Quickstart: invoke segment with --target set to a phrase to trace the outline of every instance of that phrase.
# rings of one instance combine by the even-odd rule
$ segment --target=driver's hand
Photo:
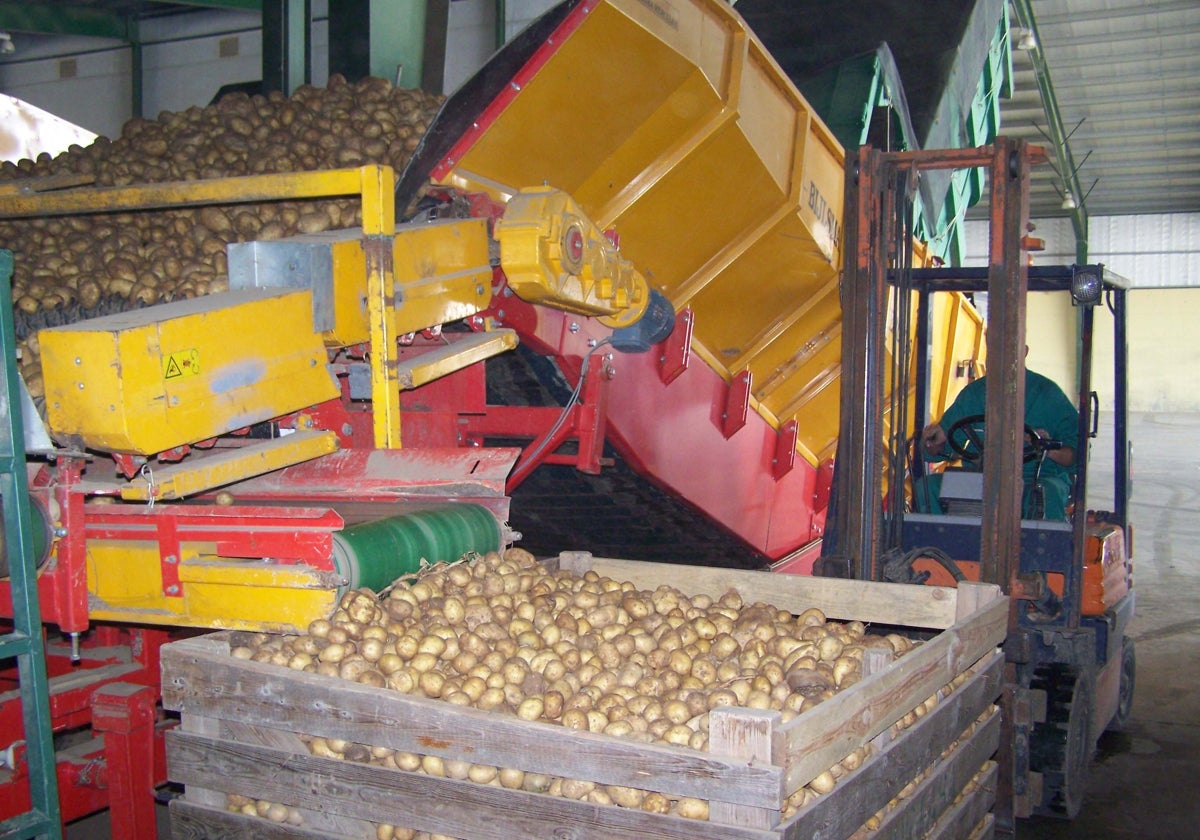
[[[929,455],[933,456],[940,455],[944,453],[947,441],[947,437],[943,428],[938,423],[927,425],[922,432],[921,438],[924,451]]]

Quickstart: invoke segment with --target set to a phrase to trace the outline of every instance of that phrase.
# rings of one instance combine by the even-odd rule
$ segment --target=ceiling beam
[[[217,9],[262,12],[262,0],[172,0],[172,5],[177,5]]]
[[[0,2],[0,31],[89,36],[128,40],[129,32],[125,17],[91,8],[66,4],[47,5],[25,2]]]
[[[1195,0],[1163,0],[1159,2],[1147,2],[1147,0],[1139,0],[1121,5],[1106,5],[1088,10],[1072,8],[1068,13],[1040,15],[1037,22],[1047,31],[1057,25],[1076,24],[1094,21],[1106,22],[1129,17],[1145,18],[1149,16],[1181,12],[1193,12],[1195,8]]]
[[[1069,209],[1076,240],[1076,260],[1082,264],[1087,263],[1088,237],[1087,211],[1076,165],[1069,142],[1070,136],[1065,129],[1044,55],[1031,0],[1015,0],[1013,7],[1017,23],[1034,34],[1035,46],[1026,52],[1035,69],[1038,89],[1040,90],[1053,154],[1057,162],[1057,172],[1062,181],[1062,196],[1071,199]]]
[[[125,15],[96,8],[68,3],[0,2],[0,31],[99,37],[129,41],[134,40],[130,23],[137,16]],[[159,4],[167,7],[176,6],[211,9],[262,12],[262,0],[181,0],[177,2]],[[152,11],[155,5],[151,4],[148,9]]]

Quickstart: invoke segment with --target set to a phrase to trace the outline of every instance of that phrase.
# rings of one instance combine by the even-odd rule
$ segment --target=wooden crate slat
[[[777,809],[782,806],[782,768],[683,748],[645,744],[479,710],[245,660],[235,659],[209,636],[207,644],[173,643],[162,648],[164,706],[188,716],[195,714],[249,724],[492,765],[644,789],[661,784],[665,793]]]
[[[998,765],[994,762],[989,762],[976,780],[978,787],[943,813],[925,840],[959,840],[985,828],[981,825],[990,815],[995,802],[998,776]]]
[[[229,721],[195,715],[187,715],[182,718],[180,730],[210,738],[231,739],[237,742],[270,746],[289,752],[307,752],[307,747],[295,733],[255,726],[237,721]],[[314,836],[369,836],[374,833],[374,827],[365,822],[343,818],[331,818],[320,811],[303,811],[307,828],[317,832]],[[187,788],[186,801],[193,805],[224,812],[227,791],[208,789],[195,784]],[[167,751],[168,778],[173,778],[172,753]],[[252,788],[233,792],[248,796],[255,795],[256,791]]]
[[[993,780],[952,806],[948,804],[995,749],[997,714],[939,763],[941,752],[998,696],[1003,658],[996,649],[1006,632],[1007,602],[995,586],[975,585],[956,590],[623,561],[570,552],[548,562],[578,571],[589,570],[651,590],[662,584],[716,597],[735,587],[746,603],[761,601],[795,612],[817,606],[832,620],[852,620],[939,631],[932,640],[786,724],[722,728],[718,714],[712,753],[636,742],[583,732],[233,658],[229,631],[171,643],[162,650],[164,706],[183,713],[183,726],[168,734],[169,778],[187,786],[179,818],[191,836],[372,838],[374,821],[475,839],[560,836],[580,840],[742,840],[846,838],[925,767],[938,766],[883,823],[879,839],[907,836],[901,826],[934,826],[946,839],[972,832],[991,836],[995,769],[980,778]],[[313,756],[298,736],[303,733],[406,751],[710,800],[712,821],[700,822]],[[783,827],[776,824],[784,797],[873,738],[877,753]],[[225,792],[253,796],[301,809],[306,818],[300,834],[267,834],[276,823],[223,810]],[[965,670],[972,677],[912,727],[886,741],[890,725]],[[895,814],[904,810],[924,813],[921,820]],[[772,759],[759,757],[769,740]]]
[[[933,829],[941,815],[953,807],[954,799],[989,761],[999,744],[1000,718],[998,710],[968,741],[916,787],[912,794],[887,815],[880,827],[878,837],[904,840],[923,835]],[[964,832],[947,836],[960,838]],[[975,824],[977,818],[968,823],[967,828]]]
[[[857,771],[843,778],[833,792],[820,798],[805,808],[786,823],[784,836],[793,840],[839,840],[850,835],[870,817],[882,808],[916,775],[937,761],[942,753],[982,713],[991,707],[1000,690],[1004,657],[994,652],[979,667],[978,672],[931,711],[863,763]],[[975,747],[958,760],[966,766],[973,762],[950,797],[957,793],[995,750],[998,733],[998,715],[994,714],[996,731],[971,740]],[[901,837],[920,836],[911,832]]]
[[[940,630],[950,627],[956,621],[956,592],[953,588],[882,583],[720,568],[655,563],[594,557],[585,552],[563,552],[559,558],[560,567],[574,571],[592,569],[602,576],[631,581],[641,588],[652,590],[661,585],[684,589],[688,594],[706,594],[716,598],[735,587],[747,604],[760,601],[797,613],[815,606],[832,619],[849,620]]]
[[[193,803],[185,799],[174,799],[169,806],[170,823],[172,840],[363,840],[371,835],[360,834],[332,834],[328,830],[305,826],[293,826],[275,823],[268,820]]]
[[[173,772],[181,783],[234,793],[253,788],[262,799],[351,818],[369,814],[374,821],[480,840],[508,840],[515,837],[569,837],[573,840],[644,840],[648,837],[676,840],[771,840],[776,834],[747,828],[694,821],[549,796],[429,776],[259,746],[207,738],[176,730],[168,734],[167,745]]]
[[[783,726],[786,765],[785,790],[792,791],[807,783],[858,746],[870,740],[992,650],[1004,640],[1007,630],[1008,600],[1000,598],[901,657],[885,670],[867,677],[851,688],[823,702]]]
[[[774,748],[774,735],[781,721],[780,712],[736,707],[719,707],[710,711],[709,736],[709,749],[753,762],[770,763]],[[710,805],[710,819],[716,822],[760,828],[771,828],[780,821],[780,809],[765,809],[714,801]]]
[[[995,821],[993,813],[987,813],[984,817],[971,833],[968,837],[968,840],[993,840],[995,831]]]
[[[180,729],[187,732],[210,737],[221,737],[221,722],[217,719],[197,714],[184,716],[181,720]],[[212,790],[204,789],[198,786],[188,790],[189,800],[196,804],[208,806],[215,808],[223,808],[225,804],[225,798],[224,793]],[[168,778],[170,778],[169,756],[168,754]]]

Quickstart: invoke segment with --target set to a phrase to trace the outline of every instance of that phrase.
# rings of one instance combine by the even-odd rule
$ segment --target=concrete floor
[[[1135,441],[1132,519],[1135,524],[1134,560],[1137,613],[1130,632],[1137,646],[1137,687],[1130,725],[1124,733],[1111,733],[1101,737],[1082,813],[1074,822],[1039,819],[1019,821],[1017,837],[1044,840],[1134,840],[1180,840],[1200,836],[1200,795],[1195,794],[1200,772],[1200,596],[1200,415],[1137,414],[1131,417],[1130,439]],[[1093,443],[1091,461],[1092,508],[1105,508],[1112,500],[1103,493],[1112,485],[1111,417],[1101,417],[1101,436]],[[100,814],[71,826],[70,840],[99,840],[109,837],[107,814]],[[160,806],[160,837],[169,838],[165,809]]]
[[[1134,524],[1134,566],[1137,612],[1130,633],[1136,644],[1138,674],[1131,722],[1126,732],[1101,737],[1081,817],[1071,823],[1041,819],[1021,822],[1018,837],[1076,840],[1088,838],[1135,838],[1147,840],[1200,837],[1200,800],[1195,791],[1200,772],[1200,552],[1200,415],[1137,414],[1131,417],[1130,439],[1134,441],[1132,520]],[[1102,435],[1093,448],[1091,485],[1111,484],[1111,443]]]

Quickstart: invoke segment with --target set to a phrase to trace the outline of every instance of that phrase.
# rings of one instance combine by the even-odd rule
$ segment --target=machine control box
[[[43,330],[40,334],[46,392],[46,412],[52,434],[63,446],[148,456],[221,435],[338,397],[339,387],[329,369],[322,337],[312,327],[312,297],[308,290],[244,289],[159,305]]]

